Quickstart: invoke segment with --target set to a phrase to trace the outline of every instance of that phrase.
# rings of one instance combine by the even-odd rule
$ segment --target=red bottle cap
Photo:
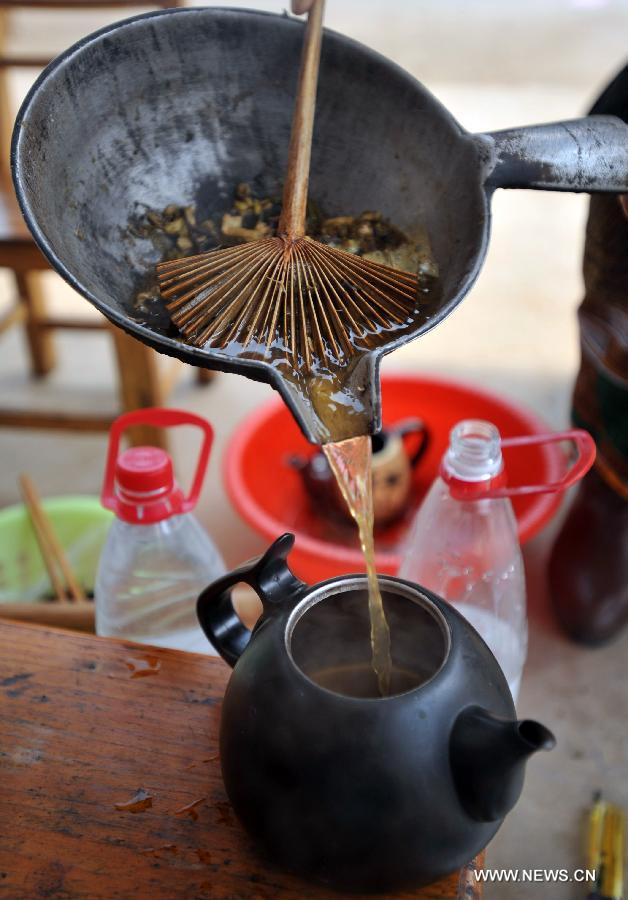
[[[132,448],[126,451],[116,460],[115,477],[117,502],[116,514],[125,521],[140,524],[154,523],[183,512],[183,494],[174,481],[172,461],[170,457],[163,449],[147,446]]]
[[[209,457],[213,434],[210,424],[196,415],[176,410],[156,408],[139,410],[119,417],[113,424],[110,435],[110,443],[101,498],[104,506],[113,510],[121,520],[134,524],[152,524],[193,509],[198,498]],[[172,459],[164,450],[153,446],[144,446],[129,449],[118,455],[120,439],[125,429],[139,424],[163,427],[183,425],[193,425],[201,429],[204,437],[190,491],[186,498],[174,479]]]

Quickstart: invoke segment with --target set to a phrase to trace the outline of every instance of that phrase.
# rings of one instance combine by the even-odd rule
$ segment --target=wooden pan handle
[[[322,36],[322,28],[325,0],[315,0],[309,12],[305,33],[296,99],[293,115],[286,176],[283,195],[281,215],[277,233],[291,240],[303,237],[305,233],[305,225],[312,140]]]

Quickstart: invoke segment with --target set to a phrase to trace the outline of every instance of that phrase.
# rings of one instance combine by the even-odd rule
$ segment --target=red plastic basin
[[[247,419],[234,433],[225,456],[225,479],[231,500],[244,519],[259,533],[271,541],[287,530],[296,534],[296,542],[289,563],[298,576],[310,584],[336,575],[364,571],[364,565],[353,527],[333,524],[314,510],[298,473],[286,463],[292,454],[311,455],[317,450],[304,439],[288,410],[280,400],[273,400]],[[410,416],[420,416],[430,431],[430,445],[415,471],[412,502],[407,515],[402,521],[376,533],[377,567],[381,573],[396,574],[400,563],[399,548],[414,512],[436,475],[441,458],[447,447],[450,429],[463,418],[479,418],[494,422],[503,437],[548,432],[548,426],[537,416],[494,394],[458,382],[423,376],[390,375],[382,377],[383,418],[384,426]],[[505,450],[504,456],[510,483],[541,483],[557,480],[565,469],[565,457],[558,443],[528,447],[526,452]],[[542,494],[518,497],[513,502],[521,544],[530,539],[550,520],[560,504],[560,494]]]

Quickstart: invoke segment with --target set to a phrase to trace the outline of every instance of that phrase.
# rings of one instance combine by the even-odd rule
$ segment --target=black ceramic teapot
[[[391,633],[393,671],[391,696],[381,699],[371,667],[365,575],[343,576],[309,587],[293,576],[285,560],[295,538],[287,534],[276,540],[264,555],[211,584],[200,596],[197,610],[203,630],[225,660],[235,667],[226,691],[221,716],[220,756],[225,787],[237,817],[277,862],[302,875],[345,890],[385,891],[428,883],[462,866],[489,842],[520,795],[527,756],[555,745],[550,731],[534,721],[517,721],[507,682],[493,655],[474,629],[448,604],[416,585],[386,575],[379,579]],[[236,616],[229,590],[242,581],[256,589],[264,611],[251,633]]]

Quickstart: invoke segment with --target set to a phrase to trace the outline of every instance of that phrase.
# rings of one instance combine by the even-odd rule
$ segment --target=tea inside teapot
[[[331,594],[303,611],[290,630],[290,652],[294,662],[308,678],[320,686],[341,695],[364,698],[381,698],[381,693],[371,659],[370,622],[366,592],[362,589],[353,589]],[[401,593],[382,590],[383,607],[390,632],[391,661],[389,695],[399,695],[423,685],[436,674],[445,659],[448,645],[448,638],[443,625],[427,607],[410,601]]]

